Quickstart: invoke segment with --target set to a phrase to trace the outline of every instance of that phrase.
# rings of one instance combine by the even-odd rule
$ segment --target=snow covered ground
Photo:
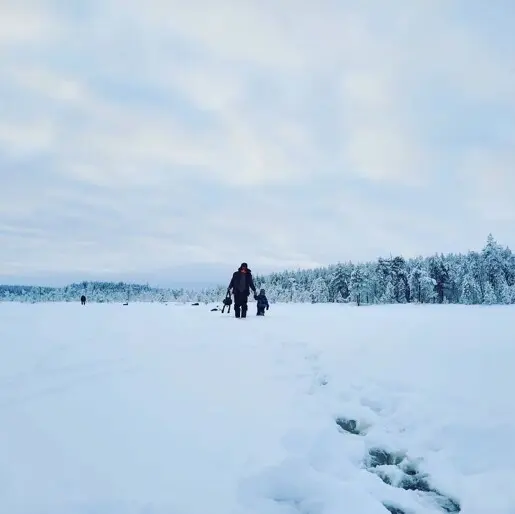
[[[242,321],[204,306],[148,304],[114,305],[44,304],[26,305],[0,303],[0,511],[8,514],[364,514],[461,512],[465,514],[515,514],[515,311],[513,307],[417,306],[272,305],[265,319],[252,316]]]

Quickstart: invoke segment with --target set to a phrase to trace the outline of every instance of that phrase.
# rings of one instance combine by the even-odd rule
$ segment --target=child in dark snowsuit
[[[264,316],[265,312],[265,307],[267,311],[268,309],[269,311],[269,303],[265,294],[265,290],[261,289],[259,293],[259,295],[254,295],[254,297],[257,302],[257,316]]]

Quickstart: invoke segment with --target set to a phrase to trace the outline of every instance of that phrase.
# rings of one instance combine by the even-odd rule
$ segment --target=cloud
[[[8,1],[3,3],[1,7],[0,34],[0,51],[5,47],[38,43],[43,40],[49,40],[55,37],[57,28],[52,17],[39,2],[26,1],[23,6],[18,2],[12,2]]]
[[[504,243],[513,245],[513,130],[515,119],[515,47],[510,36],[515,10],[508,6],[503,13],[481,3],[422,1],[415,4],[347,1],[318,3],[227,0],[223,5],[205,0],[177,1],[94,0],[80,6],[47,1],[3,2],[0,8],[0,149],[0,242],[4,252],[0,276],[75,274],[154,273],[188,264],[221,266],[247,260],[258,270],[322,265],[339,260],[371,259],[390,253],[416,254],[464,250],[481,245],[490,230]]]
[[[464,192],[467,197],[467,204],[473,212],[475,212],[488,222],[495,224],[504,222],[511,223],[515,222],[515,203],[512,198],[515,191],[515,176],[513,172],[515,161],[515,131],[508,148],[502,147],[496,152],[488,152],[483,149],[472,149],[464,155],[461,172],[464,186]]]

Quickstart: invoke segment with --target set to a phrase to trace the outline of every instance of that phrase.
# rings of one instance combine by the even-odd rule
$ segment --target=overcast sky
[[[151,277],[152,281],[228,276],[243,259],[256,272],[323,265],[341,260],[367,260],[391,254],[410,256],[481,248],[491,231],[500,243],[515,246],[515,5],[512,0],[414,0],[339,0],[2,0],[0,12],[0,278],[5,282]]]

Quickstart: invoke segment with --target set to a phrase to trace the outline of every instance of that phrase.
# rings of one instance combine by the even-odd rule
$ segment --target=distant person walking
[[[86,297],[87,296],[83,295],[81,297],[81,305],[86,305]]]
[[[226,293],[230,294],[231,290],[234,297],[234,312],[236,318],[246,318],[248,307],[248,299],[251,289],[255,295],[256,293],[256,288],[254,284],[251,271],[248,267],[247,263],[244,262],[233,275]]]

